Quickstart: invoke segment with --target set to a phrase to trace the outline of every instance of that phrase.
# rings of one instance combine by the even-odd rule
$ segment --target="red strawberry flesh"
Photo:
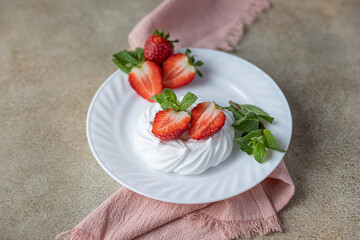
[[[141,66],[132,68],[129,74],[129,82],[133,89],[141,96],[151,102],[155,102],[150,97],[161,93],[163,88],[162,85],[162,81],[161,70],[159,66],[155,63],[151,61],[145,61]]]
[[[223,126],[225,122],[226,117],[223,111],[214,103],[204,102],[199,104],[194,108],[192,109],[191,114],[191,126],[189,130],[190,137],[196,140],[204,139],[218,132]]]
[[[181,53],[178,53],[171,56],[163,63],[162,67],[163,85],[165,88],[169,88],[171,89],[179,87],[186,85],[191,82],[194,78],[196,73],[196,68],[188,62],[188,58],[185,54]]]
[[[157,137],[163,140],[169,140],[177,138],[185,132],[188,128],[190,121],[190,115],[185,111],[180,111],[178,112],[172,109],[168,109],[165,111],[159,111],[155,116],[152,128],[152,133]]]

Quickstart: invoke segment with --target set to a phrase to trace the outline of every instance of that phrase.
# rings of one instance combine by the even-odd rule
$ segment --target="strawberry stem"
[[[234,103],[234,102],[230,100],[229,103],[231,105],[236,109],[240,111],[241,111],[241,108]],[[229,108],[230,108],[230,107],[229,106]]]
[[[186,55],[188,59],[188,63],[193,66],[194,66],[197,74],[201,77],[203,77],[203,74],[196,68],[202,66],[204,63],[201,61],[195,61],[195,54],[194,56],[190,56],[191,51],[190,49],[186,49],[185,54]]]
[[[173,40],[169,40],[167,39],[171,36],[169,35],[171,34],[167,33],[164,35],[164,31],[162,30],[160,31],[156,28],[155,27],[153,34],[153,35],[157,35],[164,38],[164,39],[168,40],[168,42],[174,47],[174,43],[180,42],[179,41],[178,39]]]

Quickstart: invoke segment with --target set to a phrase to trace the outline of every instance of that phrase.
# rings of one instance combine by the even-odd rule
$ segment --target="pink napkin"
[[[76,239],[157,239],[232,239],[238,237],[250,237],[258,234],[263,235],[273,231],[282,231],[276,213],[284,207],[293,195],[295,188],[285,165],[283,160],[270,176],[262,182],[246,192],[226,200],[208,204],[195,204],[191,205],[167,203],[145,197],[122,187],[91,213],[73,229],[57,235],[57,238]],[[173,39],[178,38],[182,40],[175,47],[192,47],[215,48],[226,50],[232,50],[231,45],[235,44],[242,34],[244,25],[252,23],[258,13],[269,6],[261,0],[219,0],[215,1],[205,0],[165,0],[152,12],[139,22],[129,35],[129,41],[132,48],[141,47],[155,27],[171,33]]]
[[[226,51],[232,50],[232,46],[236,44],[243,34],[245,25],[250,25],[263,10],[269,7],[268,3],[261,0],[165,0],[152,12],[143,18],[135,27],[129,35],[129,41],[131,48],[139,47],[143,47],[146,39],[152,34],[155,27],[166,32],[172,33],[170,39],[180,39],[180,42],[175,44],[177,48],[188,47],[196,47],[214,49],[218,49]]]
[[[284,207],[294,193],[294,186],[283,160],[272,174],[261,183],[244,193],[229,199],[209,204],[197,204],[191,205],[167,203],[142,196],[123,187],[118,190],[73,229],[58,235],[57,239],[64,236],[68,239],[87,239],[91,240],[106,239],[145,239],[149,240],[172,239],[206,239],[210,240],[231,239],[238,237],[250,237],[256,234],[263,235],[273,231],[282,231],[277,218],[276,213]]]

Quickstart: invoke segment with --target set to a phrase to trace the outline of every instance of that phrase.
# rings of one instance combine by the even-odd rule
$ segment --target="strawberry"
[[[149,101],[153,102],[155,101],[149,97],[151,97],[162,92],[162,81],[161,70],[159,66],[155,63],[151,61],[145,61],[144,56],[143,49],[138,48],[134,51],[130,51],[124,50],[117,53],[113,55],[113,61],[124,73],[128,74],[128,79],[131,86],[138,94]]]
[[[200,66],[204,64],[200,61],[195,62],[194,57],[189,56],[191,51],[188,48],[185,53],[179,53],[172,55],[164,62],[162,66],[163,86],[166,88],[175,88],[183,86],[191,82],[195,78],[196,73],[202,77],[201,71],[197,70],[196,66]]]
[[[163,140],[168,140],[172,139],[177,138],[181,135],[188,129],[190,121],[190,115],[185,111],[198,99],[193,93],[189,92],[185,95],[181,102],[178,101],[175,93],[171,90],[165,88],[163,92],[152,97],[152,99],[156,100],[160,105],[163,110],[158,112],[155,117],[152,128],[152,133],[157,137]]]
[[[181,135],[188,129],[190,121],[190,115],[185,111],[176,111],[170,108],[165,111],[159,111],[155,116],[152,129],[152,133],[157,137],[163,140],[169,140],[177,138]]]
[[[160,67],[155,63],[151,61],[146,61],[138,66],[131,68],[129,75],[129,82],[132,88],[142,97],[151,102],[155,102],[151,97],[162,92],[162,80]]]
[[[171,55],[172,55],[174,50],[174,46],[173,44],[174,42],[178,42],[180,40],[168,40],[170,34],[166,34],[164,37],[164,31],[159,31],[155,28],[153,35],[148,38],[145,43],[144,47],[144,51],[145,59],[153,61],[160,65]]]
[[[226,117],[224,113],[221,108],[213,102],[203,102],[198,104],[195,108],[192,109],[191,114],[191,127],[189,128],[190,138],[197,140],[203,139],[212,135],[216,133],[221,129],[225,122]]]

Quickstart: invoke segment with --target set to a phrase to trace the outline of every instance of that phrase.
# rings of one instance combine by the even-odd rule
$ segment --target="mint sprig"
[[[242,136],[234,140],[236,141],[241,150],[245,152],[249,155],[253,154],[256,161],[260,163],[264,162],[266,155],[266,148],[271,149],[282,152],[287,152],[280,147],[275,138],[272,134],[270,130],[266,129],[263,120],[264,120],[270,123],[274,122],[274,118],[272,117],[260,108],[253,105],[241,105],[237,103],[230,101],[230,106],[222,108],[229,111],[234,115],[235,121],[232,125],[235,129],[242,132]]]
[[[180,103],[177,99],[177,98],[176,94],[171,90],[167,88],[165,88],[161,94],[154,95],[154,96],[150,98],[152,99],[159,103],[162,109],[165,111],[170,108],[175,110],[176,111],[184,111],[188,109],[197,99],[196,95],[190,92],[187,93],[184,97]]]
[[[230,109],[233,113],[235,119],[237,120],[241,117],[245,116],[247,113],[252,112],[259,116],[261,118],[271,123],[273,122],[274,118],[272,117],[260,108],[256,106],[247,104],[243,105],[238,104],[232,101],[229,101],[230,106],[229,107]]]
[[[131,68],[138,66],[144,62],[144,55],[143,50],[142,48],[138,48],[134,51],[130,51],[124,50],[117,53],[113,55],[113,61],[116,65],[118,67],[125,73],[128,74],[131,70]]]

